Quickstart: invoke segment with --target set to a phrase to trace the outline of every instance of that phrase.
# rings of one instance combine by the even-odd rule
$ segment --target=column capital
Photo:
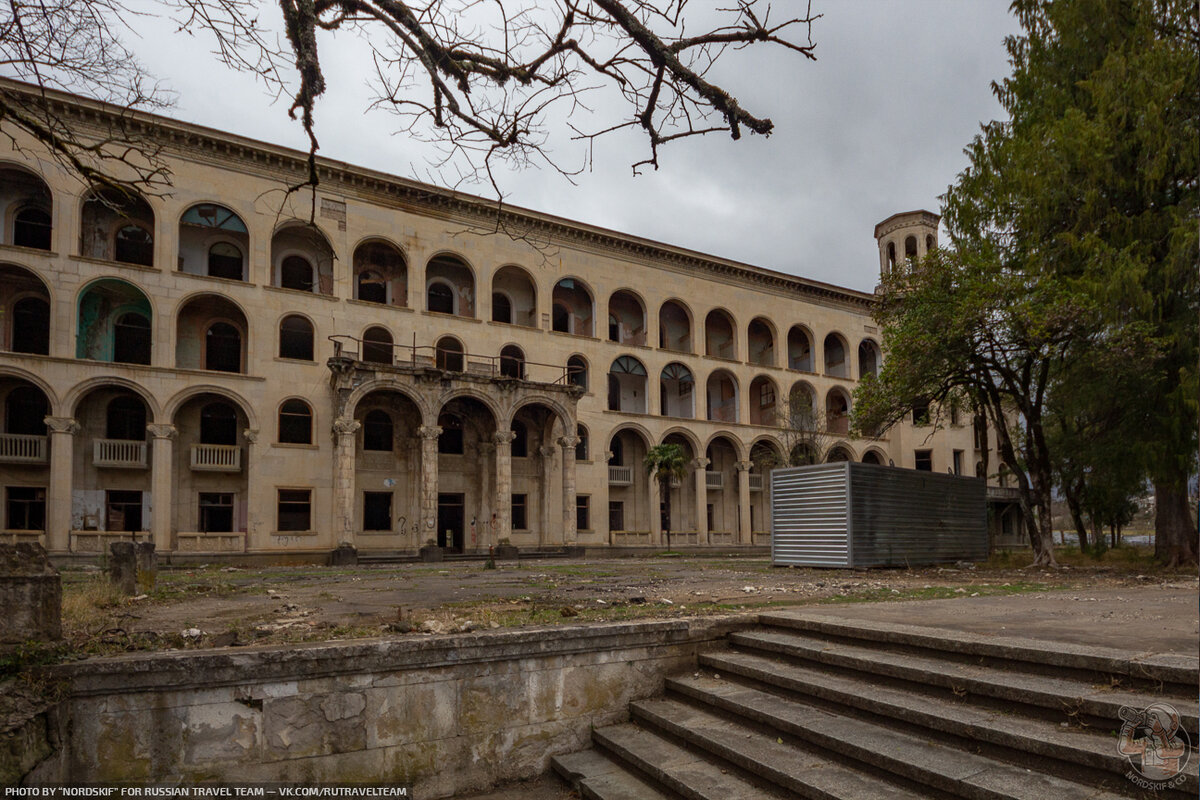
[[[736,469],[740,472],[747,472],[751,471],[754,465],[752,461],[737,461],[736,464]]]
[[[437,440],[443,432],[443,428],[439,426],[423,426],[425,425],[419,427],[417,432],[419,437],[425,440]]]
[[[496,444],[503,444],[510,445],[515,439],[517,434],[512,431],[496,431],[492,437],[492,441]]]
[[[544,458],[548,459],[553,457],[558,448],[552,446],[546,445],[538,448],[538,453]]]
[[[256,429],[250,429],[248,428],[243,431],[243,435],[247,442],[254,445],[258,441],[259,431]]]
[[[65,417],[45,416],[44,422],[51,433],[74,435],[80,431],[81,427],[77,420],[72,417]]]
[[[711,460],[703,457],[692,459],[691,466],[698,470],[706,469],[711,464]]]
[[[352,435],[358,431],[362,424],[351,418],[342,417],[335,420],[333,424],[333,429],[334,433],[340,436],[347,435]]]
[[[165,439],[169,440],[175,438],[177,434],[177,428],[171,424],[151,423],[145,427],[154,439]]]
[[[575,449],[582,440],[579,436],[562,436],[557,439],[558,444],[565,449]]]

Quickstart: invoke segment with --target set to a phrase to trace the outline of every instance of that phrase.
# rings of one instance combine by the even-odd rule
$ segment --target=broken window
[[[239,281],[245,280],[245,255],[249,250],[249,237],[247,228],[239,216],[228,208],[212,203],[202,203],[190,207],[180,219],[178,249],[178,270],[190,274],[199,274]]]
[[[915,450],[915,469],[923,471],[932,471],[933,467],[932,450]]]
[[[513,322],[512,315],[512,304],[509,298],[503,293],[495,292],[492,296],[492,321],[511,324]]]
[[[513,494],[511,505],[511,524],[513,530],[528,530],[527,509],[527,494]]]
[[[625,531],[624,512],[624,505],[623,501],[609,501],[609,527],[610,531]]]
[[[407,305],[407,270],[403,256],[394,246],[382,241],[371,241],[359,245],[354,254],[354,263],[356,299],[366,302],[403,306]]]
[[[278,489],[277,520],[277,529],[282,532],[289,531],[307,531],[311,529],[311,489]]]
[[[30,296],[21,299],[14,303],[12,311],[13,316],[12,327],[11,348],[13,352],[49,355],[49,304],[43,298]]]
[[[393,364],[393,340],[390,332],[380,326],[370,327],[363,335],[362,350],[362,361],[370,363]]]
[[[568,382],[586,391],[588,387],[588,372],[586,360],[580,356],[573,356],[568,359],[567,364]]]
[[[525,375],[525,359],[523,351],[515,345],[510,345],[503,348],[500,353],[500,376],[518,379],[523,379]]]
[[[576,495],[576,526],[578,531],[583,531],[590,530],[590,497],[587,495]]]
[[[137,225],[126,225],[118,230],[115,238],[114,259],[119,262],[145,266],[153,266],[153,237],[149,230]]]
[[[233,531],[233,493],[200,492],[199,497],[199,531],[207,533],[224,533]]]
[[[142,491],[126,491],[108,490],[106,494],[106,505],[105,530],[112,532],[137,532],[143,530],[142,517]]]
[[[589,454],[588,432],[586,428],[581,425],[577,426],[577,435],[578,441],[575,448],[575,456],[577,461],[584,461],[588,460]]]
[[[303,317],[296,315],[291,315],[283,319],[280,324],[279,345],[279,358],[313,361],[314,352],[313,331],[311,323]]]
[[[459,315],[473,318],[475,314],[474,301],[474,277],[470,268],[459,258],[448,255],[440,255],[431,259],[426,269],[427,310],[433,312]]]
[[[280,407],[278,427],[278,442],[286,444],[312,444],[312,413],[307,403],[298,399],[292,399],[284,402]]]
[[[147,365],[151,364],[151,330],[149,318],[137,312],[129,312],[120,316],[114,325],[113,332],[113,350],[112,361],[119,363],[140,364]]]
[[[7,487],[5,530],[45,531],[45,488],[37,487]]]
[[[43,250],[51,250],[52,221],[50,213],[42,208],[34,207],[28,207],[21,210],[14,216],[13,229],[13,245]]]
[[[388,492],[376,492],[368,491],[364,493],[363,518],[363,531],[388,531],[392,529],[391,523],[392,511],[392,494]]]
[[[914,401],[912,414],[913,424],[917,426],[927,426],[931,424],[931,412],[929,400],[920,400],[915,402]]]
[[[306,259],[300,256],[293,255],[284,258],[280,268],[280,288],[312,292],[314,284],[314,272],[312,264]]]
[[[219,371],[237,373],[241,371],[241,335],[237,328],[226,322],[216,322],[211,325],[206,332],[205,339],[205,368],[212,371]]]
[[[462,344],[451,337],[444,337],[436,343],[435,365],[440,369],[453,372],[462,372],[464,368],[464,354]]]
[[[208,276],[237,280],[243,280],[243,256],[241,251],[233,244],[226,242],[218,242],[209,249],[208,260]]]
[[[443,283],[438,282],[430,284],[428,291],[428,310],[432,312],[448,314],[455,314],[454,294],[452,288]]]

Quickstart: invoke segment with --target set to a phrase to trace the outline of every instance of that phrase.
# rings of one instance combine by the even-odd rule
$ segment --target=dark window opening
[[[498,322],[507,323],[512,324],[512,305],[507,295],[497,292],[492,294],[492,320]]]
[[[954,450],[952,454],[952,464],[953,474],[958,475],[963,475],[963,458],[964,452],[961,450]]]
[[[578,356],[573,356],[567,361],[568,380],[571,384],[580,388],[586,391],[588,387],[588,378],[586,361]]]
[[[612,453],[612,457],[609,463],[616,466],[625,466],[624,459],[623,444],[620,438],[614,438],[611,443],[610,447]]]
[[[576,527],[577,531],[583,531],[590,530],[590,497],[585,495],[577,495],[576,500]]]
[[[52,221],[50,213],[40,208],[27,208],[18,212],[14,218],[13,241],[14,245],[43,250],[51,250]]]
[[[18,386],[7,395],[5,407],[4,432],[12,434],[23,435],[44,436],[47,432],[44,420],[49,412],[48,402],[42,391],[30,386]]]
[[[312,325],[305,318],[297,316],[288,316],[280,324],[279,358],[312,361],[314,352],[313,332]]]
[[[122,315],[114,324],[113,361],[117,363],[124,363],[149,365],[151,361],[151,328],[149,319],[140,313],[130,312]]]
[[[240,249],[231,243],[223,242],[218,242],[210,248],[208,256],[208,276],[237,280],[243,280],[243,257]]]
[[[144,441],[146,436],[146,410],[145,405],[140,398],[132,396],[121,396],[109,401],[106,412],[106,438],[114,440],[137,441]]]
[[[25,297],[13,304],[12,339],[12,352],[49,355],[49,305],[44,299],[37,297]]]
[[[280,268],[280,284],[282,288],[311,292],[314,284],[314,271],[311,263],[303,257],[293,255],[283,259]]]
[[[896,248],[894,243],[890,242],[887,246],[887,263],[889,270],[894,269],[896,265]]]
[[[277,531],[307,531],[311,529],[311,489],[278,489],[277,518]]]
[[[45,489],[33,487],[7,487],[6,519],[5,526],[7,530],[45,531]]]
[[[392,529],[391,523],[392,511],[392,494],[388,492],[364,492],[363,513],[363,531],[388,531]]]
[[[525,374],[525,361],[523,352],[518,347],[512,346],[507,346],[501,350],[500,357],[500,373],[503,377],[507,377],[517,379],[523,379]]]
[[[363,422],[363,449],[367,451],[391,451],[393,447],[393,424],[390,415],[384,411],[376,409],[369,412],[365,415]]]
[[[200,443],[204,444],[227,445],[237,445],[237,431],[238,423],[236,411],[227,403],[218,402],[206,404],[200,411]]]
[[[384,278],[374,271],[367,270],[359,273],[357,277],[357,299],[361,301],[382,304],[387,304],[387,287]]]
[[[443,338],[437,342],[436,347],[435,365],[440,369],[453,372],[462,372],[464,368],[464,357],[462,347],[455,339]]]
[[[225,533],[234,531],[233,518],[233,493],[211,493],[201,492],[199,496],[199,527],[201,532],[210,533]]]
[[[522,422],[514,421],[510,429],[515,435],[511,445],[511,453],[512,457],[525,458],[528,454],[528,436],[526,427]]]
[[[115,261],[144,266],[153,266],[153,238],[151,233],[146,229],[136,225],[127,225],[119,230],[115,237]]]
[[[302,400],[293,399],[284,402],[280,408],[278,431],[278,442],[288,444],[312,444],[312,412],[308,405]]]
[[[430,284],[427,293],[427,305],[430,312],[450,314],[454,314],[454,297],[452,289],[444,283],[437,282]]]
[[[373,327],[364,332],[362,347],[362,361],[370,363],[393,364],[393,340],[391,334],[385,329],[378,327]]]
[[[932,450],[917,450],[915,453],[915,469],[925,471],[932,471],[933,467]]]
[[[239,332],[233,325],[222,322],[217,322],[210,326],[206,334],[206,352],[205,365],[208,370],[236,373],[241,371],[241,337]]]
[[[442,432],[438,439],[438,452],[442,454],[462,455],[464,451],[464,442],[462,422],[459,417],[449,414],[442,414],[438,420],[438,425],[442,428]]]
[[[624,513],[624,505],[623,501],[609,501],[609,527],[610,531],[621,531],[625,530]]]
[[[914,236],[910,236],[905,239],[904,247],[905,251],[905,258],[911,260],[916,259],[917,255],[917,241]]]
[[[608,321],[608,328],[609,332],[608,337],[611,342],[620,342],[620,324],[616,317],[610,315]]]
[[[914,403],[912,415],[913,419],[913,424],[919,426],[927,426],[931,424],[931,418],[930,403],[927,401],[918,401]]]
[[[576,461],[584,461],[588,460],[589,451],[588,442],[588,433],[581,425],[577,429],[577,434],[578,442],[575,449]]]
[[[512,530],[528,530],[527,509],[527,494],[513,494],[511,507],[512,519]]]
[[[106,494],[106,517],[105,530],[112,532],[135,532],[143,530],[142,519],[142,491],[124,491],[108,490]]]
[[[554,304],[552,308],[552,331],[569,333],[569,311],[565,306],[558,304]]]

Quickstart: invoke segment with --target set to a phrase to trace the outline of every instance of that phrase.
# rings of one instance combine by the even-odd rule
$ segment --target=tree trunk
[[[1186,479],[1171,481],[1156,481],[1155,548],[1156,558],[1169,568],[1197,564],[1197,528],[1191,514],[1186,491]]]
[[[1045,475],[1034,473],[1031,469],[1030,478],[1030,497],[1036,505],[1031,511],[1028,522],[1033,523],[1030,528],[1030,538],[1034,556],[1033,566],[1058,567],[1054,551],[1053,531],[1049,485]]]
[[[1070,515],[1079,539],[1081,551],[1086,550],[1088,543],[1086,527],[1083,518],[1079,495],[1082,487],[1080,482],[1069,481],[1064,483],[1064,497],[1068,507]]]

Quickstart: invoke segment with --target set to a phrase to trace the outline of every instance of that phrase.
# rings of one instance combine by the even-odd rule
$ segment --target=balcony
[[[191,446],[190,457],[190,467],[192,471],[204,471],[232,473],[241,471],[241,449],[238,445],[196,444]]]
[[[986,497],[987,501],[996,502],[1020,502],[1020,490],[1016,487],[1003,487],[990,485],[986,487]]]
[[[706,471],[705,480],[707,490],[708,489],[724,489],[724,473],[717,471]]]
[[[93,466],[101,468],[112,468],[143,469],[147,468],[147,446],[146,441],[126,440],[98,439],[93,441]]]
[[[44,464],[48,462],[47,453],[47,437],[42,435],[0,434],[0,463],[35,464]]]
[[[608,468],[609,472],[609,486],[628,486],[632,485],[633,479],[633,468],[629,466],[610,465]]]
[[[761,474],[749,473],[749,488],[751,492],[762,492],[764,487],[764,475]]]

